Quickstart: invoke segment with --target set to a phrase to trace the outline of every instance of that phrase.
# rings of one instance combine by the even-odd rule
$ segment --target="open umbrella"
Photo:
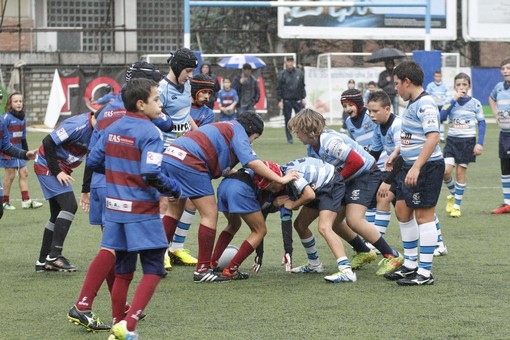
[[[237,54],[229,57],[223,58],[218,64],[223,67],[227,68],[242,69],[243,65],[247,63],[250,64],[253,69],[255,69],[266,66],[265,62],[256,56],[248,55]]]
[[[383,61],[390,59],[400,59],[406,57],[405,53],[398,49],[394,48],[382,48],[372,53],[372,55],[367,58],[367,62],[371,63],[375,63]]]

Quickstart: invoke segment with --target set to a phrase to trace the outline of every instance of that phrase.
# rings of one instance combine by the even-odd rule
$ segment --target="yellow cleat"
[[[459,208],[452,208],[451,212],[450,213],[450,217],[461,217],[461,212]]]
[[[167,250],[164,256],[164,269],[168,271],[172,270],[172,267],[170,257]]]
[[[451,213],[454,203],[454,197],[453,195],[449,195],[448,194],[447,199],[446,209],[445,209],[447,213]]]
[[[187,249],[178,249],[180,250],[175,250],[173,251],[169,250],[169,252],[171,259],[174,264],[189,266],[193,266],[197,264],[198,260],[189,254],[189,250]]]

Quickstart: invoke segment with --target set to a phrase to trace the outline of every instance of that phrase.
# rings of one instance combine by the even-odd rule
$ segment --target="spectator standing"
[[[489,104],[500,129],[499,142],[499,154],[501,170],[501,180],[504,202],[500,207],[491,211],[492,214],[499,214],[510,213],[510,57],[506,57],[501,63],[501,73],[503,77],[503,81],[498,83],[491,92],[489,99]]]
[[[239,99],[238,106],[238,115],[248,111],[249,112],[256,112],[255,106],[260,98],[260,91],[258,81],[256,77],[252,75],[252,66],[247,63],[242,66],[242,72],[241,76],[234,79],[233,87],[236,91],[238,95]]]
[[[304,78],[303,72],[295,67],[294,61],[294,57],[291,56],[286,58],[286,69],[281,71],[278,78],[277,89],[278,108],[283,111],[285,122],[285,131],[287,140],[289,144],[293,144],[293,137],[287,126],[288,123],[292,116],[292,110],[297,113],[303,109],[306,103],[305,100],[306,94]]]
[[[394,115],[399,115],[399,101],[395,87],[393,76],[394,68],[395,68],[395,64],[393,59],[388,59],[384,61],[386,70],[382,71],[379,76],[378,83],[377,82],[378,87],[388,94],[392,103],[393,111]]]
[[[42,203],[30,199],[28,187],[28,171],[25,160],[12,157],[4,153],[0,152],[0,167],[5,168],[5,176],[3,186],[4,190],[3,203],[4,210],[15,210],[14,206],[10,204],[10,195],[11,187],[17,172],[19,176],[19,185],[22,200],[21,205],[23,209],[38,208],[42,206]],[[5,128],[8,132],[9,138],[11,143],[18,148],[28,151],[28,146],[26,136],[26,121],[24,107],[23,95],[19,92],[13,92],[7,97],[6,111],[3,123]]]
[[[369,96],[377,90],[377,83],[376,85],[375,81],[369,81],[367,85],[367,89],[364,93],[364,97],[363,98],[365,105],[367,105],[369,97]]]
[[[239,101],[238,95],[235,89],[231,88],[232,84],[229,78],[225,77],[223,80],[223,89],[221,89],[218,95],[218,103],[220,110],[220,114],[219,121],[223,121],[234,120],[237,116],[236,111],[236,107]]]
[[[200,69],[200,73],[204,74],[212,78],[214,82],[214,86],[211,97],[210,98],[206,105],[208,107],[212,110],[214,109],[214,105],[221,87],[219,83],[218,78],[215,74],[212,73],[211,64],[207,61],[203,61]]]

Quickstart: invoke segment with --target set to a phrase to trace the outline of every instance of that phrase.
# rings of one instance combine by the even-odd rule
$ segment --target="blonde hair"
[[[325,128],[325,118],[320,113],[313,110],[305,108],[299,112],[293,117],[289,120],[288,124],[288,128],[291,132],[295,133],[302,132],[310,138],[318,138]]]

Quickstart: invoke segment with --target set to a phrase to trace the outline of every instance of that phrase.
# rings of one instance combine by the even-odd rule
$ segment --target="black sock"
[[[42,241],[39,258],[39,262],[40,262],[44,263],[48,254],[50,253],[52,240],[53,238],[53,231],[54,225],[53,223],[48,221],[48,222],[44,230],[43,235]]]
[[[377,248],[384,257],[392,256],[396,256],[399,254],[398,253],[393,251],[393,250],[387,243],[382,236],[372,245],[376,248]]]
[[[53,234],[53,239],[51,245],[50,258],[55,258],[61,255],[62,253],[63,244],[70,228],[72,221],[74,217],[74,214],[65,211],[61,211],[55,222],[55,226]]]
[[[353,247],[353,248],[356,252],[361,253],[369,252],[371,250],[366,245],[359,235],[358,235],[352,240],[347,242]]]

